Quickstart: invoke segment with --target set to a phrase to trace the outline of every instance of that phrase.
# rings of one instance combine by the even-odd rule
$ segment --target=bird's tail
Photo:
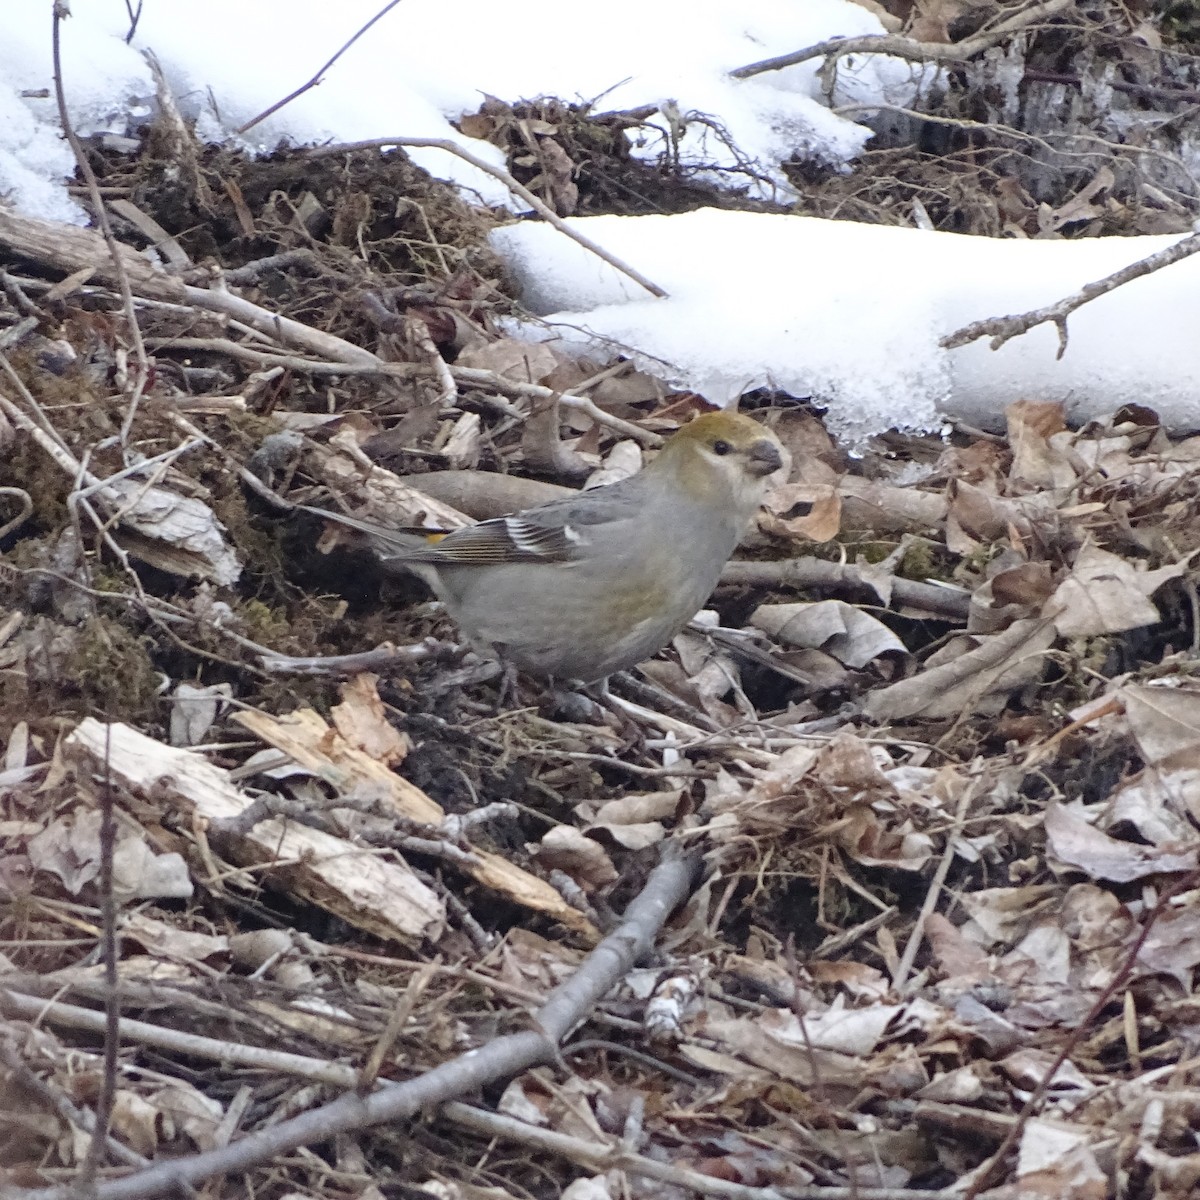
[[[305,511],[337,524],[365,534],[372,550],[385,562],[394,561],[422,562],[448,531],[431,530],[415,527],[403,527],[391,526],[347,513],[305,505],[296,505],[298,509]]]

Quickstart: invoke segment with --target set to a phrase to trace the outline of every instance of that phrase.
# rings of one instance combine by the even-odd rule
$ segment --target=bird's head
[[[768,477],[784,465],[783,448],[773,432],[746,416],[735,412],[720,411],[701,415],[679,429],[667,442],[651,466],[657,471],[674,474],[681,490],[689,496],[721,504],[731,504],[747,518],[761,502]]]

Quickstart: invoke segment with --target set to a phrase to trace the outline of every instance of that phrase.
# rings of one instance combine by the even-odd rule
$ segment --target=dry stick
[[[457,156],[501,182],[555,228],[637,283],[658,298],[666,298],[667,292],[583,234],[576,230],[508,172],[491,164],[449,139],[396,137],[319,147],[306,151],[304,157],[322,157],[365,149],[379,149],[394,147],[439,149]]]
[[[276,674],[351,675],[366,671],[378,672],[408,668],[415,664],[451,656],[456,648],[427,637],[423,642],[399,646],[386,645],[367,651],[341,655],[303,657],[283,655],[274,652],[260,653],[260,663],[264,670]],[[246,648],[262,650],[257,644],[248,643]]]
[[[357,361],[320,362],[262,350],[221,338],[178,338],[150,339],[154,348],[213,352],[261,367],[282,366],[298,372],[324,376],[379,376],[401,379],[412,379],[431,373],[428,363],[392,363],[379,359],[368,351],[360,351]],[[454,379],[471,386],[491,389],[517,398],[556,399],[560,405],[584,413],[597,423],[651,447],[661,446],[663,440],[660,435],[601,410],[589,397],[568,392],[563,394],[542,385],[511,380],[490,370],[450,366],[449,370]],[[201,295],[211,295],[197,288]]]
[[[985,319],[967,325],[941,339],[939,344],[944,349],[954,349],[984,336],[993,335],[989,348],[997,351],[1007,340],[1024,333],[1041,323],[1052,322],[1058,330],[1059,346],[1056,358],[1061,359],[1067,347],[1067,318],[1073,311],[1132,280],[1163,269],[1200,251],[1200,234],[1192,234],[1171,246],[1125,267],[1104,278],[1086,285],[1076,293],[1054,303],[1019,315]]]
[[[397,6],[400,0],[391,0],[355,33],[338,50],[316,73],[309,81],[258,115],[235,130],[236,134],[241,135],[288,104],[306,91],[320,84],[324,75],[334,64],[356,41],[393,8]]]
[[[424,319],[412,311],[405,316],[405,322],[411,334],[413,342],[424,356],[429,369],[439,385],[439,393],[435,400],[436,407],[440,410],[456,405],[458,398],[457,385],[449,366],[442,356],[433,340],[428,324]]]
[[[962,829],[970,803],[974,796],[974,785],[967,785],[963,790],[959,798],[952,827],[947,833],[947,841],[943,854],[929,886],[927,893],[904,951],[895,971],[892,984],[893,990],[902,994],[901,990],[913,966],[916,955],[924,939],[925,926],[936,905],[955,854],[954,832]]]
[[[30,315],[23,318],[0,334],[0,353],[6,352],[17,345],[36,329],[40,322],[39,316]]]
[[[55,0],[53,8],[52,37],[52,51],[55,94],[63,131],[71,147],[80,171],[86,183],[97,221],[109,251],[134,347],[136,370],[127,411],[121,425],[120,438],[123,445],[126,441],[142,394],[149,378],[149,364],[135,310],[132,290],[95,176],[82,145],[71,123],[66,102],[62,75],[60,25],[63,18],[70,15],[67,0]]]
[[[959,1200],[975,1200],[987,1185],[1006,1155],[1017,1142],[1062,1065],[1116,993],[1127,982],[1142,948],[1170,900],[1196,886],[1200,871],[1192,871],[1163,890],[1154,906],[1147,915],[1144,923],[1124,960],[1084,1017],[1070,1032],[1059,1051],[1044,1073],[993,1155],[976,1169],[973,1180]]]
[[[18,487],[6,486],[0,488],[0,497],[13,498],[17,499],[21,506],[21,511],[14,517],[0,526],[0,540],[17,529],[27,520],[32,513],[34,507],[32,499],[28,492]]]
[[[116,838],[113,788],[110,765],[111,724],[107,724],[105,739],[105,768],[101,791],[101,821],[99,835],[100,863],[99,885],[101,898],[102,932],[101,942],[105,985],[103,1063],[101,1087],[95,1106],[95,1126],[81,1170],[79,1184],[81,1194],[87,1195],[94,1186],[95,1177],[108,1142],[117,1087],[118,1058],[120,1043],[120,1000],[117,962],[118,950],[116,903],[113,888],[113,860]]]
[[[182,290],[184,299],[194,306],[235,317],[272,339],[298,346],[305,350],[339,362],[373,365],[383,362],[375,354],[343,339],[268,310],[252,302],[225,291],[185,285]]]
[[[147,1046],[172,1054],[223,1063],[245,1069],[291,1075],[316,1083],[349,1089],[355,1087],[359,1076],[354,1068],[329,1061],[212,1038],[129,1018],[120,1018],[119,1029],[125,1043]],[[0,1011],[9,1016],[95,1034],[105,1034],[106,1014],[89,1008],[46,999],[13,990],[0,989]]]
[[[665,920],[689,893],[696,861],[669,849],[663,861],[654,869],[640,895],[631,903],[620,925],[587,956],[576,973],[553,992],[533,1017],[531,1030],[500,1037],[414,1078],[363,1097],[351,1092],[328,1104],[214,1150],[165,1162],[120,1179],[99,1183],[90,1194],[90,1200],[149,1200],[221,1174],[244,1172],[290,1150],[331,1139],[335,1135],[385,1122],[400,1121],[535,1065],[555,1062],[560,1042],[638,959],[650,949]],[[30,1190],[12,1189],[4,1193],[6,1200],[75,1200],[73,1186]]]
[[[775,561],[731,562],[722,570],[721,583],[730,584],[786,587],[847,586],[875,590],[869,574],[854,566],[807,557]],[[969,612],[970,594],[962,589],[895,577],[889,581],[893,600],[914,606],[953,620],[965,620]]]
[[[78,1107],[62,1090],[40,1078],[23,1060],[14,1042],[7,1037],[0,1037],[0,1059],[22,1089],[31,1092],[69,1124],[82,1131],[98,1142],[96,1118],[91,1111]],[[113,1160],[134,1167],[144,1167],[150,1161],[110,1135],[104,1139],[104,1147]]]
[[[760,61],[731,71],[730,76],[737,79],[749,78],[762,73],[778,70],[816,58],[832,55],[840,57],[853,53],[869,53],[882,54],[917,62],[933,61],[954,62],[963,61],[992,46],[1007,36],[1039,20],[1054,16],[1072,7],[1076,0],[1046,0],[988,30],[983,31],[958,43],[925,43],[894,35],[866,35],[858,37],[831,38],[791,53]]]
[[[654,1160],[624,1149],[618,1144],[608,1145],[541,1128],[513,1118],[455,1101],[444,1105],[438,1114],[441,1118],[488,1138],[503,1138],[545,1153],[556,1155],[596,1173],[617,1170],[690,1190],[699,1194],[736,1200],[826,1200],[933,1200],[959,1200],[954,1190],[935,1191],[900,1188],[789,1186],[781,1189],[750,1186],[720,1179],[716,1176]]]

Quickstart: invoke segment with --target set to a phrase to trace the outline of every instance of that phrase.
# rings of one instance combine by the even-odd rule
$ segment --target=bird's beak
[[[753,443],[747,453],[747,468],[751,474],[757,477],[765,477],[780,469],[783,463],[779,448],[775,443],[764,438]]]

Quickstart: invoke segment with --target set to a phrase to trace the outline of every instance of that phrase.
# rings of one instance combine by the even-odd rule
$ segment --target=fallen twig
[[[538,1127],[516,1119],[455,1101],[444,1105],[439,1115],[444,1119],[488,1138],[503,1138],[545,1153],[553,1154],[597,1173],[614,1170],[662,1182],[703,1195],[740,1200],[914,1200],[958,1200],[958,1194],[952,1190],[934,1191],[900,1188],[789,1186],[784,1189],[751,1186],[721,1179],[716,1176],[654,1160],[632,1152],[618,1142],[608,1145]]]
[[[354,1068],[326,1060],[204,1036],[122,1016],[117,1024],[122,1042],[128,1045],[144,1045],[167,1053],[216,1062],[247,1069],[275,1072],[337,1087],[354,1088],[359,1075]],[[49,1000],[6,989],[0,989],[0,1010],[11,1017],[45,1022],[52,1025],[103,1036],[107,1026],[105,1013],[55,1000]]]
[[[164,1162],[125,1177],[99,1183],[92,1193],[93,1200],[149,1200],[191,1186],[220,1174],[240,1173],[296,1148],[381,1123],[401,1121],[533,1066],[555,1061],[561,1041],[637,960],[649,950],[664,922],[689,892],[696,862],[680,853],[668,853],[629,907],[621,924],[588,955],[574,975],[552,993],[535,1015],[529,1030],[500,1037],[409,1080],[360,1097],[355,1091],[291,1119],[263,1129],[220,1148]],[[10,1189],[5,1200],[73,1200],[74,1189],[68,1185],[41,1189]]]
[[[925,898],[892,979],[892,987],[898,994],[904,994],[903,989],[915,961],[916,955],[924,940],[925,928],[929,918],[933,914],[956,852],[955,837],[962,830],[974,793],[974,788],[969,785],[963,788],[959,797],[953,823],[947,832],[945,848],[926,893]]]
[[[724,569],[721,578],[722,583],[782,587],[834,587],[876,590],[870,572],[851,565],[805,557],[771,562],[729,562]],[[892,601],[921,608],[930,613],[958,621],[964,621],[969,613],[970,593],[958,588],[893,577],[889,581]]]

